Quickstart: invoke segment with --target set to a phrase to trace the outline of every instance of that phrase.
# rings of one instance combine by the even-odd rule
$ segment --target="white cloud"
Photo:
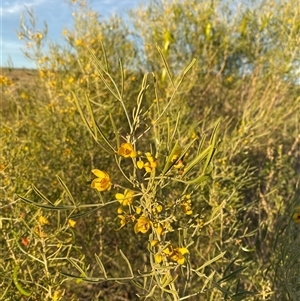
[[[0,15],[4,17],[14,14],[19,14],[23,11],[25,7],[37,6],[46,1],[44,0],[36,0],[25,2],[15,0],[17,1],[7,1],[3,3],[2,7],[0,7]]]

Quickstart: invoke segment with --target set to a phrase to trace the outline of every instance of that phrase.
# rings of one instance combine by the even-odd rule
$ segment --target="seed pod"
[[[13,282],[16,287],[21,294],[28,297],[31,295],[31,292],[30,292],[23,288],[19,282],[18,281],[18,272],[20,267],[17,265],[16,265],[13,272]]]

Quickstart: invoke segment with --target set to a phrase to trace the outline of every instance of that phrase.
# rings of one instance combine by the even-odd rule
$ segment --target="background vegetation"
[[[150,292],[140,278],[105,281],[96,279],[103,277],[102,263],[110,279],[129,277],[128,260],[135,275],[150,269],[146,235],[134,233],[132,225],[127,225],[118,231],[117,203],[101,206],[115,199],[116,188],[101,194],[91,188],[92,170],[96,168],[107,171],[115,183],[126,185],[122,176],[111,155],[103,150],[104,140],[100,137],[93,138],[80,113],[85,114],[88,123],[93,124],[91,112],[103,133],[112,144],[116,143],[115,130],[111,123],[111,114],[119,135],[125,137],[130,132],[122,106],[104,83],[112,80],[99,69],[101,65],[119,87],[123,86],[123,100],[131,117],[147,74],[148,87],[143,93],[143,113],[137,135],[152,127],[139,141],[138,150],[151,151],[162,166],[175,143],[184,148],[192,138],[200,145],[203,138],[205,146],[219,117],[218,141],[209,180],[193,188],[192,201],[193,212],[191,216],[178,215],[179,242],[189,242],[189,255],[186,263],[174,270],[179,278],[178,290],[182,300],[189,296],[189,300],[300,300],[299,229],[297,215],[299,210],[300,138],[299,126],[300,100],[300,5],[298,0],[259,1],[238,5],[229,1],[152,1],[129,14],[130,23],[119,17],[103,19],[84,2],[71,1],[70,7],[74,20],[72,28],[61,29],[66,42],[61,45],[47,40],[47,28],[36,28],[34,12],[26,12],[22,18],[19,36],[25,43],[24,54],[35,62],[37,71],[32,76],[22,75],[23,83],[12,77],[9,69],[2,70],[1,129],[1,219],[0,300],[146,300],[172,300],[169,295],[163,298],[159,291]],[[159,115],[158,107],[165,108],[174,92],[174,82],[195,57],[195,62],[185,77],[165,115],[151,127]],[[171,187],[163,197],[176,199],[182,188],[179,184]],[[187,163],[197,150],[195,145],[184,159]],[[197,274],[189,272],[198,266]],[[197,232],[190,227],[197,224]]]

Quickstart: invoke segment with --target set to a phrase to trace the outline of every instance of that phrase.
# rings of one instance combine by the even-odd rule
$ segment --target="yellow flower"
[[[52,298],[52,301],[56,301],[60,300],[63,294],[63,291],[59,290],[57,291],[55,291]]]
[[[158,245],[159,243],[160,242],[156,239],[155,239],[151,241],[150,244],[153,248],[154,247]]]
[[[295,213],[293,215],[293,220],[294,218],[295,223],[300,224],[300,206],[297,206],[295,209]]]
[[[28,97],[28,95],[24,92],[23,91],[20,95],[21,98],[23,99],[27,99]]]
[[[18,33],[18,39],[21,40],[24,38],[24,37],[23,33]]]
[[[297,212],[293,214],[293,218],[295,222],[296,223],[300,224],[300,213],[297,213]]]
[[[142,212],[142,208],[138,206],[137,206],[135,211],[136,211],[137,214],[140,214]]]
[[[35,233],[40,237],[42,238],[46,238],[47,236],[48,235],[44,232],[42,230],[40,226],[36,226],[34,229]]]
[[[228,76],[226,79],[228,83],[232,83],[233,79],[233,77],[232,76]]]
[[[118,215],[118,218],[120,218],[120,221],[121,225],[119,229],[120,229],[126,225],[126,216],[124,215]]]
[[[91,186],[91,187],[97,189],[95,190],[101,191],[110,190],[112,185],[109,175],[107,173],[97,169],[93,169],[92,172],[93,174],[97,176],[97,178],[92,181]]]
[[[74,228],[76,224],[76,221],[71,219],[68,220],[68,225],[72,228]]]
[[[146,162],[144,165],[145,170],[147,173],[151,173],[152,169],[149,162]]]
[[[40,40],[43,38],[43,35],[39,32],[37,32],[36,37],[39,41]]]
[[[140,216],[136,223],[134,227],[134,231],[137,235],[138,232],[140,232],[144,234],[149,230],[151,226],[151,222],[146,216],[142,215],[143,216]]]
[[[188,249],[186,248],[175,248],[174,250],[172,246],[169,246],[163,250],[164,254],[165,254],[172,260],[182,265],[183,263],[184,265],[185,259],[183,255],[189,253]]]
[[[39,224],[40,223],[41,225],[45,225],[50,223],[49,222],[48,219],[41,215],[38,217]]]
[[[6,86],[4,85],[10,86],[14,85],[13,84],[12,80],[4,76],[0,76],[0,85]]]
[[[153,157],[151,153],[148,152],[146,153],[145,154],[147,158],[148,162],[144,163],[145,162],[141,163],[138,162],[139,165],[137,166],[141,169],[142,168],[144,168],[147,173],[149,173],[154,169],[157,167],[157,160],[154,158]],[[140,168],[139,166],[140,164]]]
[[[77,39],[75,42],[76,46],[80,46],[84,45],[84,43],[82,39]]]
[[[183,160],[182,159],[180,160],[175,164],[174,163],[174,168],[177,169],[181,169],[185,166]]]
[[[173,163],[178,160],[178,159],[180,156],[182,152],[182,151],[181,147],[178,147],[174,153],[171,159],[172,164]]]
[[[153,158],[152,154],[148,152],[144,154],[146,155],[146,156],[152,168],[158,167],[157,166],[157,162],[155,158]]]
[[[128,206],[132,204],[134,192],[130,190],[126,189],[125,188],[124,194],[119,193],[118,192],[115,196],[117,200],[122,204],[120,205],[127,206]]]
[[[40,40],[43,38],[43,35],[39,32],[37,32],[36,37],[39,41]]]
[[[162,262],[163,258],[163,257],[160,253],[156,253],[158,254],[155,254],[155,262],[159,264]]]
[[[144,162],[141,160],[140,159],[137,163],[137,167],[140,169],[142,169],[144,166]]]
[[[118,218],[120,218],[120,221],[121,225],[119,229],[118,230],[125,226],[127,223],[132,222],[136,219],[135,218],[133,215],[120,214],[122,215],[118,215]]]
[[[118,151],[118,155],[123,156],[125,158],[134,158],[138,155],[137,154],[134,150],[134,148],[132,144],[128,143],[122,143]]]
[[[165,228],[160,224],[159,224],[155,227],[156,229],[156,231],[158,235],[160,235],[164,234],[165,230]]]
[[[161,213],[163,209],[163,206],[160,204],[156,204],[152,210],[153,213],[156,214]]]
[[[182,152],[181,148],[178,148],[175,152],[171,160],[172,164],[173,162],[173,167],[176,169],[183,169],[185,165],[184,160],[185,157],[186,159],[187,153],[185,153],[183,157],[179,160],[179,158],[182,154]]]
[[[192,140],[193,139],[198,138],[196,133],[193,131],[191,135]]]

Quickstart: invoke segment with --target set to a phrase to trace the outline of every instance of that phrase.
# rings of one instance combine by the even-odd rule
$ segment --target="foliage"
[[[298,1],[256,1],[236,7],[235,2],[217,1],[153,1],[129,13],[133,25],[128,27],[121,17],[102,18],[83,1],[70,1],[74,24],[72,29],[62,29],[65,43],[61,45],[47,41],[47,24],[44,29],[36,29],[36,18],[32,10],[22,17],[19,35],[26,43],[25,55],[36,63],[37,76],[21,86],[8,73],[1,76],[2,93],[1,144],[1,253],[1,300],[103,300],[299,300],[299,176],[300,172],[299,131],[299,56],[300,6]]]

